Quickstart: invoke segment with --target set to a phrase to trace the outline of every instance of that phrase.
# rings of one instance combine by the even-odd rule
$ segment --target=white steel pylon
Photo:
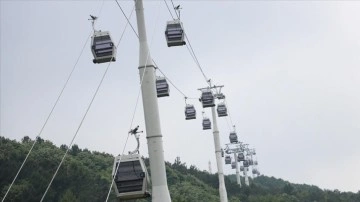
[[[223,169],[221,149],[220,143],[219,132],[217,124],[217,120],[216,116],[215,107],[211,107],[212,111],[213,125],[213,134],[215,146],[215,151],[217,164],[219,181],[219,186],[220,202],[228,202],[227,193],[225,185]]]
[[[155,74],[155,67],[153,63],[147,42],[144,14],[143,1],[141,0],[135,0],[135,5],[139,38],[139,67],[140,79],[142,83],[141,87],[143,104],[145,120],[148,148],[152,186],[152,202],[171,202],[170,194],[168,189],[165,166],[162,137],[159,114],[158,107],[158,103],[155,84],[156,79]]]

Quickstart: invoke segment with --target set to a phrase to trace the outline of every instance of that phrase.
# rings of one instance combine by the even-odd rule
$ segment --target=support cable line
[[[57,174],[67,155],[74,142],[75,138],[76,138],[81,127],[92,105],[92,104],[96,97],[98,93],[106,75],[108,71],[111,64],[110,62],[109,62],[98,85],[94,94],[89,104],[81,121],[70,143],[57,168],[54,174],[41,199],[40,202],[42,202],[44,199]],[[116,47],[118,47],[124,35],[127,26],[126,25],[119,40]]]
[[[129,18],[127,17],[121,6],[118,1],[119,0],[115,0],[115,1],[117,4],[122,13],[125,17],[127,21],[127,22],[130,26],[137,37],[139,38],[139,36],[137,32],[133,26],[132,25]],[[137,2],[137,0],[134,1]]]
[[[53,113],[63,93],[69,82],[70,78],[71,78],[74,71],[75,70],[80,59],[87,44],[92,33],[92,31],[91,31],[86,40],[86,41],[83,46],[79,56],[78,57],[71,71],[68,76],[66,81],[61,90],[58,96],[43,125],[38,134],[35,138],[34,142],[31,147],[26,156],[18,171],[8,189],[6,193],[3,198],[2,202],[5,200],[8,194],[17,178],[22,169],[25,164],[35,145],[37,141],[36,140],[41,137],[43,131]]]
[[[170,9],[169,5],[168,5],[166,0],[164,0],[164,1],[169,12],[173,20],[175,20],[175,19]]]
[[[194,51],[190,41],[185,31],[185,38],[188,43],[186,43],[186,46],[190,54],[194,60],[202,74],[207,84],[211,87],[211,85],[208,78],[204,72],[198,59]],[[176,9],[177,7],[174,5],[173,0],[171,0],[172,5],[176,15],[179,20],[180,18],[180,13],[179,15]],[[165,0],[166,6],[167,4]],[[172,14],[171,16],[173,17]],[[171,12],[170,13],[171,15]]]
[[[154,63],[156,67],[156,69],[158,69],[161,73],[169,82],[178,92],[184,96],[184,98],[189,99],[199,99],[197,98],[193,98],[186,96],[187,95],[177,87],[169,78],[169,76],[168,78],[162,70],[161,72],[161,70],[153,59],[152,60]],[[118,2],[118,0],[115,0],[119,8],[123,14],[126,19],[128,23],[131,27],[133,31],[137,37],[138,39],[139,37],[139,36],[137,32],[132,25],[129,18],[126,15],[121,6]],[[163,1],[166,3],[166,4],[168,8],[169,8],[166,2],[166,0]],[[171,13],[170,8],[169,11],[172,16],[174,16]],[[194,56],[191,53],[192,57]]]

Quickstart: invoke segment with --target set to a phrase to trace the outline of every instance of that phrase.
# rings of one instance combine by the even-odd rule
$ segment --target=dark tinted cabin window
[[[144,174],[141,165],[139,161],[132,161],[130,162],[121,162],[117,173],[116,174],[115,180],[118,190],[119,193],[123,193],[137,191],[142,191]]]

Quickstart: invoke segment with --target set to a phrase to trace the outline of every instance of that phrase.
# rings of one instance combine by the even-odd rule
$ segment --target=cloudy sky
[[[217,84],[225,85],[223,91],[226,95],[232,121],[235,125],[241,141],[248,143],[257,150],[260,171],[266,175],[278,177],[297,183],[313,184],[328,189],[338,189],[342,191],[358,191],[360,187],[360,105],[360,11],[359,1],[198,1],[174,1],[183,7],[181,17],[187,34],[206,75]],[[88,17],[90,13],[99,16],[97,28],[110,31],[117,44],[127,21],[114,1],[8,1],[0,0],[0,26],[1,104],[0,136],[19,140],[26,135],[36,138],[92,30]],[[116,63],[112,63],[107,74],[75,141],[82,148],[107,152],[115,155],[122,152],[134,112],[140,86],[138,68],[138,41],[131,29],[127,29],[118,48]],[[171,86],[171,96],[159,99],[160,117],[164,144],[165,160],[173,162],[177,155],[188,165],[194,164],[202,170],[207,170],[209,159],[212,164],[212,170],[216,171],[213,138],[211,131],[203,131],[201,125],[201,104],[196,100],[187,101],[196,105],[198,119],[185,122],[183,96]],[[93,64],[89,41],[61,98],[41,136],[57,144],[69,144],[85,112],[108,64]],[[171,17],[163,1],[144,1],[148,38],[152,56],[158,65],[177,87],[189,97],[199,97],[198,88],[206,86],[204,79],[185,46],[168,48],[164,36],[165,24]],[[222,146],[228,141],[230,117],[218,119]],[[141,98],[132,124],[145,128]],[[133,8],[133,1],[119,1],[128,16]],[[145,133],[141,138],[141,153],[147,157]],[[130,138],[125,150],[132,150],[136,142]],[[225,174],[235,173],[229,166],[225,166]],[[130,20],[136,29],[135,14]],[[211,116],[211,110],[205,109],[206,115]]]

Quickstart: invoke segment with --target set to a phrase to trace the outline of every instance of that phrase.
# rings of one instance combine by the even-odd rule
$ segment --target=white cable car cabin
[[[169,96],[169,86],[165,77],[158,77],[156,80],[156,87],[157,93],[157,97],[162,97]]]
[[[203,118],[202,127],[203,125],[203,130],[206,130],[211,129],[211,122],[209,118]]]
[[[231,157],[229,156],[225,156],[225,164],[231,164]]]
[[[116,47],[114,44],[108,31],[95,31],[92,37],[91,38],[91,47],[92,53],[94,57],[93,62],[96,63],[103,63],[107,62],[116,61]]]
[[[238,162],[246,160],[245,159],[245,157],[243,153],[239,153],[237,158]]]
[[[196,119],[196,111],[193,105],[189,104],[187,104],[185,108],[185,116],[186,120]]]
[[[217,105],[217,109],[218,117],[221,117],[228,116],[227,109],[226,105],[224,103],[220,103]]]
[[[231,165],[232,169],[235,169],[236,167],[236,162],[232,162]]]
[[[128,155],[124,155],[120,156],[120,155],[115,158],[112,174],[114,179],[115,186],[114,187],[117,197],[121,200],[139,199],[142,198],[150,197],[149,186],[149,176],[145,165],[140,155],[138,154],[130,154]],[[117,172],[115,172],[117,168]]]
[[[165,34],[167,42],[168,47],[174,46],[178,46],[185,45],[186,43],[184,37],[185,35],[183,26],[182,22],[178,19],[175,20],[166,22],[168,23],[167,24]]]
[[[236,132],[231,132],[229,136],[230,142],[231,143],[237,143],[238,142],[238,138]]]
[[[211,90],[212,89],[205,89],[201,90],[202,92],[202,94],[200,100],[202,103],[203,108],[212,107],[216,106],[215,105],[215,101],[214,96]]]

